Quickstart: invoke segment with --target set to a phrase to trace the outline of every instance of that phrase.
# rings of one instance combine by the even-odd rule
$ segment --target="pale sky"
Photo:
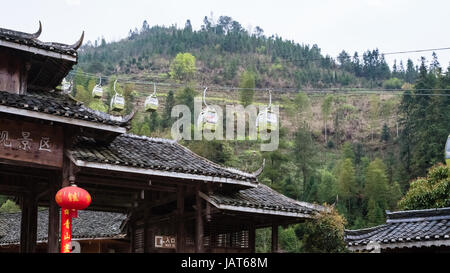
[[[141,1],[133,0],[118,1],[94,0],[38,0],[34,1],[16,0],[12,1],[0,0],[2,9],[0,20],[0,27],[27,32],[35,32],[38,27],[38,21],[42,20],[43,28],[40,40],[73,44],[80,36],[83,29],[86,33],[85,41],[93,41],[103,35],[107,41],[118,40],[127,36],[129,30],[141,27],[144,20],[148,21],[150,25],[162,25],[169,26],[175,24],[183,28],[187,18],[191,20],[194,29],[199,29],[205,16],[213,15],[215,19],[222,15],[230,16],[245,28],[260,26],[267,37],[274,34],[301,44],[318,45],[324,55],[328,54],[334,58],[344,49],[351,55],[357,50],[361,57],[364,50],[377,48],[382,52],[391,52],[446,47],[450,47],[450,1],[440,0],[319,0],[311,1],[299,0],[295,1],[283,0],[270,1],[266,0],[253,1],[235,0],[192,0],[186,1],[164,0]],[[408,56],[416,63],[422,55],[431,60],[431,51],[427,53],[386,56],[386,60],[392,65],[394,59],[403,59],[405,66]],[[450,50],[437,52],[441,64],[445,69],[450,61]]]

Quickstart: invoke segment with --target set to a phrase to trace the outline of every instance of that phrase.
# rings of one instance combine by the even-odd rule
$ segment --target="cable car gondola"
[[[72,85],[72,83],[65,80],[67,79],[63,78],[63,80],[61,84],[61,89],[65,94],[70,93]]]
[[[158,100],[156,96],[156,86],[154,83],[154,90],[153,94],[152,94],[146,98],[145,103],[145,111],[148,112],[152,112],[157,110],[158,106]]]
[[[274,130],[278,129],[278,120],[277,116],[273,111],[271,107],[271,92],[269,89],[269,105],[258,114],[256,121],[256,125],[258,134],[260,134],[260,132],[266,131],[269,133]]]
[[[446,164],[450,166],[450,135],[449,135],[446,143],[445,154]]]
[[[124,97],[118,94],[116,90],[116,86],[117,78],[114,83],[114,88],[115,94],[111,100],[110,107],[113,111],[119,111],[123,110],[125,105],[125,101]]]
[[[99,78],[99,84],[94,86],[93,90],[92,91],[92,96],[95,98],[101,98],[103,95],[103,90],[101,84],[101,75]]]
[[[215,132],[217,127],[218,121],[218,115],[216,111],[213,107],[208,106],[206,103],[206,94],[207,86],[204,90],[203,97],[203,101],[206,107],[204,108],[203,109],[199,115],[197,122],[197,127],[201,130],[207,129],[211,131],[211,132]]]

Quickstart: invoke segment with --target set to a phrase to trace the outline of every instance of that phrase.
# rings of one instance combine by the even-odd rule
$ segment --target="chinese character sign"
[[[155,238],[155,248],[176,248],[176,237],[172,236],[156,235]]]
[[[0,119],[0,158],[19,161],[27,162],[56,167],[62,167],[63,141],[63,135],[61,127],[47,125],[8,119]]]

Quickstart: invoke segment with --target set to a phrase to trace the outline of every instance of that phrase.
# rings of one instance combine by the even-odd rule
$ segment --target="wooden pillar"
[[[30,206],[29,205],[29,201],[26,194],[23,194],[20,198],[21,215],[21,219],[20,240],[20,253],[27,253],[28,232],[29,220],[29,216],[28,218]]]
[[[255,246],[256,230],[254,225],[250,225],[249,230],[249,237],[248,246],[251,253],[255,253]]]
[[[151,216],[151,193],[148,191],[144,191],[144,218],[143,216],[144,224],[144,228],[143,233],[144,239],[143,237],[144,247],[144,253],[146,253],[150,252],[151,244],[151,234],[148,222]]]
[[[273,224],[272,227],[272,253],[277,253],[278,251],[278,226],[277,224]]]
[[[57,183],[61,178],[58,174],[56,179],[52,179],[49,183],[49,189],[50,187],[49,196],[49,200],[48,235],[48,240],[47,253],[58,253],[59,251],[58,241],[59,237],[59,213],[60,209],[55,200],[55,196],[59,188]]]
[[[136,243],[136,231],[135,224],[133,220],[131,220],[130,223],[130,253],[135,253]]]
[[[203,251],[203,229],[202,208],[202,202],[199,192],[200,194],[200,183],[196,188],[195,196],[196,200],[196,217],[195,242],[195,249],[196,253],[202,253]]]
[[[184,186],[180,185],[178,186],[177,187],[177,222],[176,220],[177,226],[177,233],[176,248],[176,252],[179,253],[184,253],[185,251],[185,236],[184,215],[184,197],[185,191]]]
[[[21,199],[21,206],[22,212],[21,216],[20,247],[20,253],[34,253],[36,249],[37,231],[37,212],[38,214],[37,205],[37,201],[34,197],[32,193],[24,193]]]

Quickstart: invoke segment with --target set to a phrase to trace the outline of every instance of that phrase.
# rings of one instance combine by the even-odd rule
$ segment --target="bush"
[[[20,207],[14,202],[10,200],[5,200],[7,201],[3,203],[0,208],[0,212],[4,212],[11,213],[18,212],[20,211]]]
[[[394,77],[384,81],[383,84],[383,88],[388,89],[401,89],[403,84],[403,81],[400,79]]]
[[[346,245],[344,239],[344,227],[346,223],[345,218],[338,213],[333,207],[327,206],[329,211],[323,212],[318,215],[312,220],[306,223],[304,227],[303,242],[303,249],[305,252],[318,253],[338,253],[347,252]]]

